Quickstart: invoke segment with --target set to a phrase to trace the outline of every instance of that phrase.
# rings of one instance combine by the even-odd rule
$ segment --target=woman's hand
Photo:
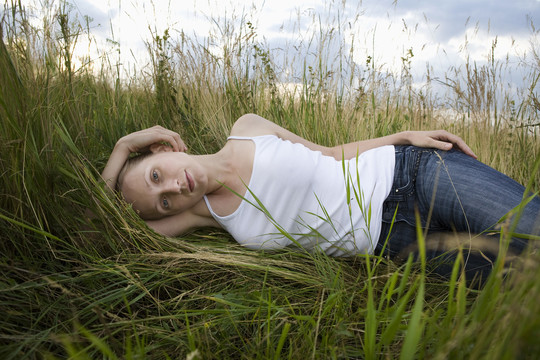
[[[153,127],[135,132],[127,135],[118,140],[117,145],[118,146],[126,148],[130,153],[139,152],[145,152],[149,150],[151,145],[164,142],[170,144],[174,152],[183,152],[187,151],[187,147],[181,138],[179,134],[173,131],[169,130],[158,125]]]
[[[466,154],[476,159],[477,157],[469,146],[465,142],[463,139],[458,136],[443,130],[436,130],[434,131],[408,131],[403,133],[408,141],[409,144],[420,147],[433,148],[448,151],[454,147]]]

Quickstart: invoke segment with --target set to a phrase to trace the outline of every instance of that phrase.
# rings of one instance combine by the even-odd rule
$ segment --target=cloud
[[[73,7],[80,21],[83,22],[82,20],[85,16],[89,18],[92,29],[92,34],[100,36],[107,36],[109,30],[110,20],[118,15],[118,8],[112,8],[106,5],[102,1],[90,0],[77,0],[70,3]]]
[[[425,73],[428,62],[436,74],[463,63],[467,56],[474,61],[485,61],[493,43],[497,37],[497,56],[501,58],[508,54],[524,53],[530,45],[531,31],[528,20],[540,18],[540,0],[439,0],[374,0],[352,1],[274,0],[265,2],[246,0],[154,0],[150,2],[139,0],[118,1],[70,0],[79,18],[86,15],[93,19],[91,26],[96,45],[90,57],[98,59],[100,51],[119,52],[119,62],[127,66],[134,61],[139,68],[149,60],[145,42],[152,42],[152,36],[162,36],[167,28],[174,42],[183,33],[192,38],[196,36],[199,41],[211,41],[208,46],[218,52],[222,49],[226,36],[221,36],[231,28],[237,31],[249,21],[253,24],[258,41],[266,43],[278,67],[286,73],[296,72],[300,78],[305,66],[316,66],[320,59],[332,64],[340,52],[352,51],[355,64],[364,67],[368,58],[389,72],[399,73],[403,65],[402,58],[412,49],[411,71],[421,77]],[[107,39],[113,39],[120,45],[116,48]],[[81,43],[81,51],[88,51],[88,47]],[[285,71],[287,66],[292,67],[290,71]],[[40,5],[39,0],[30,0]]]
[[[374,0],[362,2],[369,9],[374,1],[378,4],[374,6],[375,12],[387,12],[393,7],[391,17],[398,18],[411,13],[415,14],[418,20],[426,20],[430,23],[438,25],[437,40],[443,42],[448,40],[457,34],[463,33],[465,28],[478,25],[483,28],[489,29],[491,33],[498,35],[516,35],[526,33],[528,29],[527,18],[540,18],[540,2],[536,0],[518,0],[514,1],[500,0],[452,0],[430,1],[402,0],[396,2],[395,6],[391,6],[389,1],[378,2]]]

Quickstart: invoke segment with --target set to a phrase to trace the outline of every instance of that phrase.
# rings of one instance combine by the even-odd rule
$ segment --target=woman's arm
[[[353,158],[361,153],[374,148],[386,145],[412,145],[427,148],[433,148],[448,151],[454,147],[474,158],[478,158],[469,146],[458,136],[443,130],[435,130],[433,131],[407,131],[394,134],[383,137],[356,142],[336,146],[331,148],[336,159],[341,160],[342,158],[349,159]]]
[[[130,154],[130,153],[126,146],[122,145],[121,143],[117,142],[101,175],[102,178],[105,182],[109,189],[114,191],[116,187],[118,177],[122,168],[124,165]]]
[[[276,124],[257,115],[252,114],[248,114],[239,118],[236,122],[231,131],[231,135],[246,136],[253,136],[273,134],[285,140],[302,144],[312,150],[319,151],[325,155],[334,157],[338,160],[353,158],[359,154],[371,149],[386,145],[413,145],[421,147],[429,147],[444,150],[449,150],[454,146],[468,155],[477,158],[474,153],[461,138],[443,130],[429,131],[406,131],[379,138],[349,143],[332,147],[327,147],[316,144],[305,139],[283,128]]]
[[[173,151],[186,151],[187,149],[179,134],[173,131],[164,128],[160,126],[154,126],[154,127],[129,134],[118,140],[101,175],[106,184],[111,190],[115,190],[116,185],[119,174],[130,154],[136,152],[141,152],[150,151],[154,145],[162,142],[166,142],[172,146]]]
[[[200,205],[195,207],[195,209],[190,209],[178,214],[170,215],[157,220],[146,220],[147,225],[159,234],[170,237],[179,236],[197,228],[206,227],[211,227],[222,228],[211,216],[204,216],[204,209],[202,209]]]
[[[333,156],[332,149],[309,141],[272,122],[264,118],[254,114],[247,114],[240,117],[235,123],[231,131],[231,135],[236,136],[250,136],[271,135],[275,135],[282,139],[291,141],[293,143],[300,143],[312,150],[319,151],[325,155]]]

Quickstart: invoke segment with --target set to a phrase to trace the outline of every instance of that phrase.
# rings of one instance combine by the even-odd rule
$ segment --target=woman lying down
[[[511,229],[513,233],[509,246],[510,253],[521,253],[532,239],[537,239],[540,232],[540,197],[525,193],[524,187],[505,175],[476,160],[476,156],[460,137],[444,131],[407,131],[380,138],[327,147],[313,143],[257,115],[247,114],[236,121],[224,147],[215,154],[189,155],[183,141],[176,132],[157,126],[123,136],[117,143],[102,174],[103,178],[111,189],[118,189],[146,223],[157,232],[167,236],[177,236],[199,227],[213,227],[225,229],[239,243],[251,249],[278,249],[288,246],[297,246],[312,251],[322,251],[331,256],[353,256],[359,254],[385,255],[393,258],[417,251],[416,210],[419,215],[420,225],[426,234],[427,259],[453,259],[446,251],[457,246],[454,240],[440,241],[444,234],[466,233],[466,241],[459,244],[467,251],[477,248],[467,258],[465,269],[470,277],[480,272],[484,278],[492,266],[499,246],[501,228]],[[449,275],[449,266],[440,265],[435,270],[444,275]],[[132,152],[141,154],[131,158]]]

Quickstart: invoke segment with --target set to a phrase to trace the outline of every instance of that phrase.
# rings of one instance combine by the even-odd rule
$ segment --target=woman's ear
[[[150,145],[149,149],[151,153],[166,152],[170,152],[174,150],[169,146],[164,144],[159,143],[155,143],[151,145]]]

